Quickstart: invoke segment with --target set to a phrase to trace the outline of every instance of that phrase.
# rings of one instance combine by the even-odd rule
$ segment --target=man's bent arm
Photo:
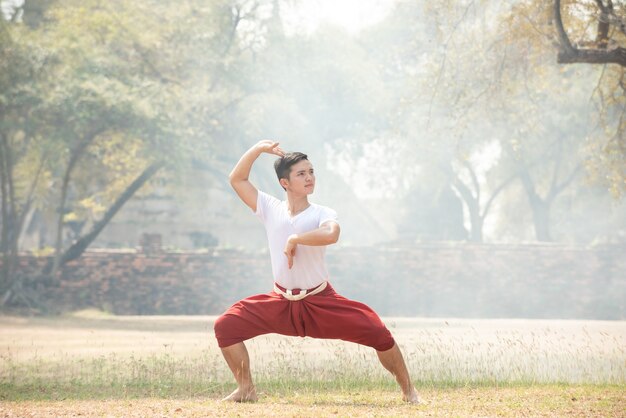
[[[284,252],[288,261],[288,267],[292,269],[293,263],[293,259],[296,253],[297,245],[318,246],[323,246],[333,244],[337,242],[340,234],[340,228],[338,223],[333,221],[327,221],[320,228],[300,234],[292,234],[287,241]]]
[[[256,212],[256,207],[258,194],[258,190],[254,186],[249,180],[249,177],[252,166],[258,157],[263,153],[268,153],[280,156],[284,156],[284,152],[278,147],[278,143],[268,140],[264,140],[259,142],[246,151],[235,166],[229,176],[230,184],[244,203]]]
[[[318,246],[322,246],[334,244],[338,241],[340,233],[340,228],[338,223],[333,221],[324,222],[321,227],[304,233],[291,235],[288,240],[297,245]]]

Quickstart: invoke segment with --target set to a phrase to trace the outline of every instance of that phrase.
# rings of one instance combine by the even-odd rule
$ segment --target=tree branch
[[[560,49],[557,55],[557,62],[561,64],[579,63],[600,64],[617,64],[626,68],[626,48],[618,47],[611,49],[602,48],[598,49],[580,49],[573,46],[564,28],[561,12],[561,4],[560,0],[554,0],[554,14]],[[601,16],[607,14],[602,12],[604,9],[608,12],[613,3],[609,3],[609,6],[605,6],[600,0],[595,1],[601,3],[597,6],[601,9]],[[599,26],[599,37],[604,30],[604,26]],[[602,16],[601,19],[600,25],[602,25]]]
[[[575,48],[573,47],[569,38],[564,28],[562,20],[560,0],[555,0],[554,7],[554,13],[556,26],[557,30],[557,34],[560,44],[561,48],[561,52],[565,52],[571,54],[575,52]]]
[[[233,44],[237,31],[239,24],[243,18],[241,12],[241,6],[235,6],[234,8],[236,12],[233,18],[233,22],[228,38],[227,43],[221,55],[223,58],[229,52]]]
[[[557,62],[561,64],[579,63],[600,64],[617,64],[626,68],[626,48],[618,47],[610,50],[590,49],[574,49],[571,51],[560,50],[557,56]]]
[[[549,195],[546,200],[551,200],[555,198],[559,194],[575,179],[578,174],[582,169],[582,165],[578,164],[575,168],[570,174],[564,181],[557,185],[551,190]]]
[[[596,43],[600,49],[606,49],[608,45],[609,33],[610,24],[609,23],[609,6],[611,6],[610,2],[608,6],[604,6],[603,1],[601,0],[596,0],[596,4],[600,10],[600,15],[598,19],[598,26],[596,39]]]
[[[514,180],[519,176],[517,172],[506,179],[495,189],[485,205],[482,213],[482,217],[485,218],[490,210],[491,205],[497,196]]]
[[[444,51],[442,61],[440,67],[439,73],[433,87],[433,91],[429,103],[428,112],[426,125],[426,129],[429,129],[430,125],[432,110],[434,104],[435,98],[438,92],[439,85],[444,72],[447,59],[447,53],[448,45],[456,31],[465,18],[469,11],[470,7],[474,5],[474,1],[470,1],[464,11],[462,16],[454,25],[447,39],[444,44]]]
[[[117,24],[128,36],[131,41],[133,50],[138,53],[141,58],[143,63],[147,66],[148,70],[160,81],[165,84],[168,83],[172,83],[177,85],[181,85],[180,81],[164,74],[156,65],[149,55],[151,51],[144,47],[128,28],[121,20],[115,10],[107,9],[107,11]]]

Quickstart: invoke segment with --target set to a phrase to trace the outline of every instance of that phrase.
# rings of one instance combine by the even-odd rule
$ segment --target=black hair
[[[283,178],[288,180],[291,169],[293,165],[303,160],[308,160],[308,156],[300,152],[289,152],[275,161],[274,166],[277,176],[279,180]]]

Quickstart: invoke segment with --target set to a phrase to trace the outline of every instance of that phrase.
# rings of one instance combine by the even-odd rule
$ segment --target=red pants
[[[391,334],[374,311],[365,304],[342,297],[329,285],[317,295],[309,296],[299,301],[290,301],[275,292],[248,297],[236,303],[215,321],[214,328],[219,347],[226,347],[263,334],[274,333],[290,336],[294,336],[344,340],[372,347],[380,352],[393,348],[394,340]]]

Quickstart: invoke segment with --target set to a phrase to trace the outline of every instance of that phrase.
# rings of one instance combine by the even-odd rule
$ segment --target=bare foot
[[[239,388],[235,389],[230,395],[222,399],[223,402],[256,402],[258,399],[255,388],[253,387],[246,390]]]
[[[414,387],[409,394],[404,394],[402,399],[406,402],[414,404],[424,404],[425,402],[419,398],[419,397]]]

